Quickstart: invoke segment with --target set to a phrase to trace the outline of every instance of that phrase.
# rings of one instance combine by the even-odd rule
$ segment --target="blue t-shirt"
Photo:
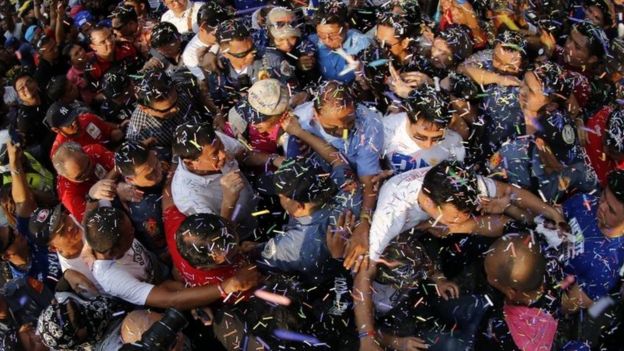
[[[323,44],[317,35],[313,34],[310,39],[317,47],[317,57],[319,69],[324,80],[336,80],[345,83],[350,83],[355,79],[355,75],[353,71],[340,75],[340,74],[348,65],[345,59]],[[356,30],[350,29],[342,46],[343,50],[349,55],[356,56],[362,52],[372,44],[372,39],[368,37]]]
[[[34,236],[30,233],[29,226],[29,218],[17,217],[16,224],[17,232],[26,238],[30,249],[31,256],[31,260],[26,270],[21,270],[9,263],[13,278],[21,278],[28,276],[46,284],[50,288],[54,290],[57,282],[62,276],[62,272],[57,254],[49,251],[47,247],[39,246],[34,240]]]
[[[563,204],[564,213],[572,230],[572,234],[576,236],[575,255],[566,264],[565,269],[567,273],[576,275],[576,279],[583,290],[591,299],[595,300],[610,293],[616,286],[619,280],[619,272],[624,262],[624,237],[610,238],[605,237],[599,229],[596,216],[600,199],[595,196],[586,194],[576,194]]]

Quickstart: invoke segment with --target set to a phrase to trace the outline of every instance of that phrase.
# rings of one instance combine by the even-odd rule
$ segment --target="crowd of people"
[[[0,108],[0,273],[0,350],[350,350],[521,351],[624,350],[624,0],[204,0],[1,0],[0,15],[3,44],[0,48],[0,79],[4,88]]]

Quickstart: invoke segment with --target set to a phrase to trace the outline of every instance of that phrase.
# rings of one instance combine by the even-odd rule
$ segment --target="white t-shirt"
[[[233,157],[244,150],[241,143],[234,139],[222,133],[217,131],[216,134],[222,142],[226,153],[230,158],[222,168],[221,173],[206,175],[198,175],[193,173],[187,169],[183,162],[180,162],[177,168],[172,181],[172,194],[173,200],[178,210],[187,216],[198,213],[209,213],[219,215],[221,211],[221,206],[223,198],[223,193],[220,182],[223,175],[239,169],[237,161]],[[253,190],[243,175],[246,184],[240,194],[236,207],[233,220],[241,225],[241,229],[244,233],[249,227],[254,225],[255,221],[251,215],[255,207],[256,202],[254,199]]]
[[[394,176],[384,183],[379,192],[377,205],[371,225],[369,237],[369,254],[371,259],[378,260],[389,243],[398,235],[416,226],[431,217],[425,211],[420,208],[417,200],[423,184],[424,177],[430,168],[423,168],[413,170]],[[479,187],[479,192],[485,196],[496,197],[496,185],[494,181],[488,178],[477,176]]]
[[[131,248],[126,252],[122,258],[115,260],[96,260],[93,265],[93,275],[102,288],[104,292],[112,296],[120,298],[130,303],[137,305],[145,305],[148,296],[154,286],[152,283],[154,279],[154,264],[143,245],[134,238]]]
[[[403,112],[389,115],[382,119],[384,130],[384,157],[389,166],[394,170],[398,172],[403,172],[412,169],[434,166],[444,160],[454,159],[463,162],[465,155],[465,148],[463,144],[461,136],[452,130],[447,129],[445,133],[445,137],[429,149],[421,149],[410,135],[409,130],[410,123],[407,114]]]
[[[82,250],[80,256],[72,259],[68,259],[57,253],[58,259],[61,267],[62,273],[69,269],[76,271],[84,275],[88,279],[95,285],[99,292],[103,292],[104,291],[101,286],[98,282],[93,275],[92,270],[93,265],[95,261],[95,257],[93,256],[92,251],[88,244],[85,242]]]
[[[193,2],[188,0],[187,8],[179,18],[170,10],[166,11],[161,17],[161,21],[169,22],[175,25],[178,30],[180,34],[188,33],[188,22],[189,16],[191,16],[192,24],[192,30],[195,34],[199,31],[199,27],[197,23],[197,15],[199,10],[204,3],[202,2]]]
[[[184,64],[194,76],[201,80],[205,79],[204,73],[199,66],[199,62],[198,51],[202,48],[210,47],[210,51],[216,54],[219,50],[218,44],[212,45],[206,44],[199,39],[199,34],[196,34],[189,42],[186,46],[182,55],[182,59]]]

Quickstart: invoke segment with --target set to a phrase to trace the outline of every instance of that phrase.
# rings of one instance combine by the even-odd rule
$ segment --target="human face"
[[[65,136],[66,137],[76,136],[79,132],[79,125],[77,117],[72,123],[66,126],[63,126],[59,128],[54,128],[52,129],[58,129],[54,131],[56,131],[60,134]]]
[[[437,68],[443,69],[451,66],[453,62],[453,53],[446,41],[440,38],[435,38],[431,50],[431,60],[433,65]]]
[[[160,160],[159,160],[155,151],[151,150],[148,157],[147,161],[143,164],[135,168],[135,174],[127,180],[132,184],[141,187],[150,187],[160,183],[162,179],[163,175],[162,166]]]
[[[564,54],[563,56],[564,62],[573,67],[578,68],[582,68],[590,64],[595,63],[597,57],[592,55],[590,51],[588,38],[584,36],[577,30],[574,28],[568,37],[564,46]]]
[[[207,173],[220,171],[227,161],[228,158],[223,145],[220,139],[216,137],[211,145],[204,145],[202,148],[202,152],[196,160],[191,161],[185,160],[185,161],[195,173]]]
[[[319,38],[322,43],[330,49],[335,50],[341,48],[346,36],[347,28],[336,24],[320,24],[316,26],[316,31]]]
[[[499,72],[503,74],[510,75],[516,75],[520,73],[522,62],[522,58],[521,53],[513,50],[508,50],[504,49],[502,45],[496,45],[493,52],[493,59],[492,63],[494,68]]]
[[[592,23],[601,28],[605,26],[605,20],[604,15],[602,11],[598,6],[592,5],[584,9],[585,10],[586,18]]]
[[[187,4],[187,0],[165,0],[164,3],[167,8],[176,14],[179,14],[186,10]]]
[[[379,44],[390,52],[393,56],[397,58],[401,58],[406,50],[406,46],[407,40],[402,40],[396,36],[393,28],[389,26],[383,25],[378,25],[376,32],[376,39]]]
[[[95,163],[84,153],[79,153],[74,156],[67,159],[64,166],[65,170],[65,174],[63,176],[69,180],[76,183],[82,183],[92,178],[95,167]]]
[[[253,42],[251,38],[247,38],[243,40],[233,40],[229,42],[224,49],[223,53],[225,57],[229,60],[233,67],[239,70],[249,66],[254,62],[255,58],[256,51],[254,47]]]
[[[606,187],[601,196],[597,213],[598,226],[602,233],[607,237],[612,237],[621,236],[624,232],[624,204],[617,200],[617,199],[609,187]]]
[[[112,27],[115,37],[120,38],[133,38],[136,33],[138,29],[138,22],[134,21],[126,23],[122,23],[118,18],[112,18]]]
[[[86,52],[82,47],[78,45],[74,45],[70,50],[69,54],[70,56],[70,61],[72,65],[73,66],[77,67],[81,67],[86,64]]]
[[[273,128],[275,127],[281,117],[281,115],[276,115],[278,116],[272,116],[262,122],[253,124],[253,127],[259,132],[264,134],[265,133],[270,133]]]
[[[166,57],[171,58],[177,58],[181,53],[181,43],[180,39],[178,39],[173,42],[167,44],[163,46],[158,48],[158,51]]]
[[[350,130],[355,124],[355,109],[353,105],[336,107],[329,104],[323,108],[320,112],[315,110],[315,115],[325,132],[336,137],[343,137],[344,133],[344,130]]]
[[[91,33],[91,42],[90,47],[95,51],[96,55],[100,57],[107,58],[111,57],[114,53],[115,43],[115,38],[113,34],[110,29],[105,28],[101,30],[95,31]]]
[[[420,119],[415,122],[417,123],[409,123],[409,131],[412,138],[418,146],[422,149],[428,149],[439,143],[444,137],[445,133],[445,128],[441,128],[434,123]]]
[[[533,72],[527,72],[520,86],[519,97],[520,106],[524,110],[533,112],[537,112],[544,106],[549,103],[548,96],[544,95],[542,85]]]
[[[274,40],[275,48],[283,52],[288,53],[292,51],[295,47],[297,43],[298,39],[298,37],[294,36],[290,37],[284,38],[274,38]]]
[[[57,59],[59,55],[59,50],[54,40],[49,40],[48,42],[39,49],[39,51],[44,58],[49,61],[53,61]]]
[[[6,248],[2,256],[2,260],[10,262],[14,265],[20,267],[26,265],[28,262],[28,245],[26,239],[22,236],[16,233],[14,229],[8,226],[0,227],[0,239]]]
[[[172,117],[179,112],[178,101],[178,95],[176,89],[172,88],[167,98],[165,99],[153,102],[150,107],[144,107],[145,111],[156,118],[167,119]]]
[[[17,92],[19,99],[26,105],[37,105],[39,102],[39,87],[35,79],[29,76],[25,76],[18,79],[15,84],[15,88]]]
[[[465,212],[458,210],[456,206],[450,203],[445,203],[441,205],[436,205],[424,191],[421,191],[418,196],[418,203],[420,206],[431,218],[436,220],[439,224],[446,225],[455,224],[455,225],[463,223],[470,219],[470,213]]]
[[[60,227],[56,231],[58,234],[49,243],[51,249],[52,249],[65,258],[70,259],[77,258],[82,251],[84,245],[82,229],[74,218],[70,214],[66,212],[63,219]]]

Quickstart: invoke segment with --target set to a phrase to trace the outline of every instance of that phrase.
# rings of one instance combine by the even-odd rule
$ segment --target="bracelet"
[[[371,329],[372,330],[364,331],[366,332],[361,332],[358,334],[358,338],[360,339],[368,337],[375,337],[377,336],[377,332],[376,331]]]
[[[220,294],[221,298],[226,299],[228,295],[225,291],[221,283],[218,283],[217,286],[218,289]]]
[[[89,193],[87,193],[85,197],[86,202],[95,202],[99,201],[99,200],[92,197],[91,197]]]
[[[372,221],[371,215],[367,213],[361,213],[360,216],[360,221],[362,221],[366,220],[370,224]]]

